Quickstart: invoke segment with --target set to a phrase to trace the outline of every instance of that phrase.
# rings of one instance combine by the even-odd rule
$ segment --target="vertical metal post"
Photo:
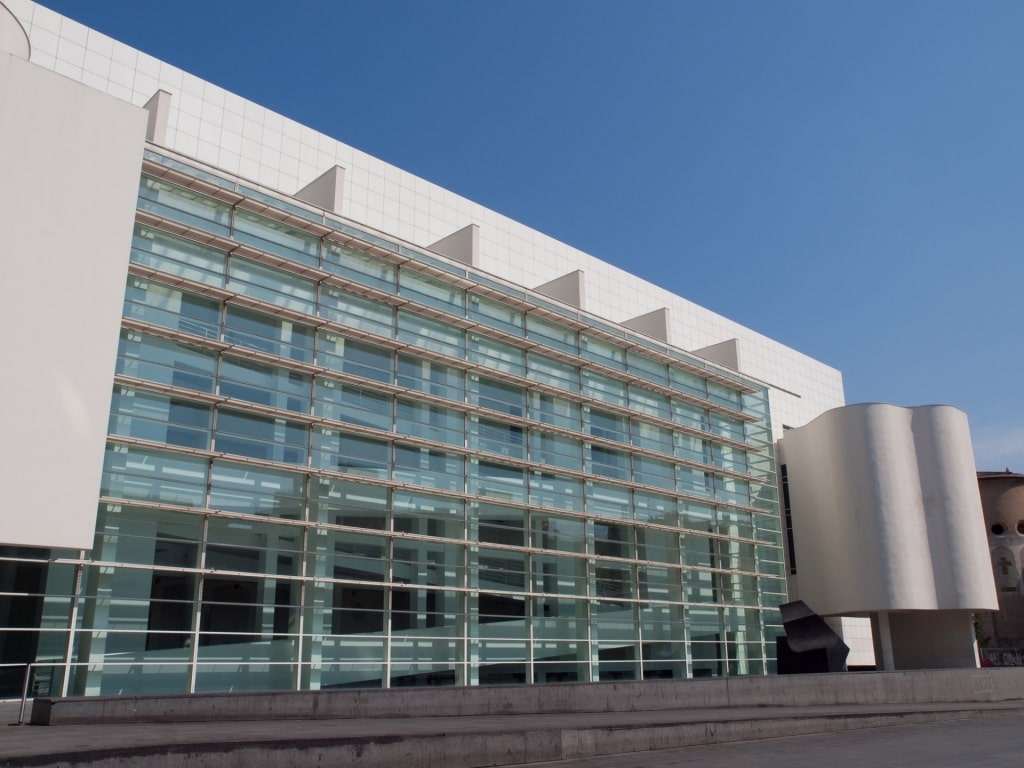
[[[85,550],[79,550],[79,562],[76,566],[73,591],[69,621],[68,636],[65,651],[65,661],[63,678],[60,693],[60,697],[67,697],[72,673],[72,660],[75,644],[75,638],[82,587],[85,555]]]
[[[22,725],[24,723],[24,719],[32,668],[34,664],[28,663],[25,666],[25,672],[22,691],[18,721],[18,725]]]

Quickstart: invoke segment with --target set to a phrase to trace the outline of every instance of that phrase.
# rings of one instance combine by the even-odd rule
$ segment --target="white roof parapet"
[[[428,246],[429,249],[469,266],[479,267],[479,253],[480,227],[475,224],[470,224]]]
[[[345,169],[340,166],[335,165],[295,193],[295,198],[342,216],[343,188],[345,177]]]
[[[579,309],[584,309],[584,270],[576,270],[537,286],[532,289],[536,292]]]
[[[171,108],[172,94],[162,89],[156,91],[152,97],[144,104],[144,109],[149,113],[146,131],[146,140],[161,146],[166,146],[167,130]]]
[[[620,325],[660,341],[670,344],[670,325],[669,310],[666,306],[647,313],[622,321]]]
[[[739,372],[742,370],[741,365],[740,342],[736,337],[722,342],[691,351],[692,354]]]

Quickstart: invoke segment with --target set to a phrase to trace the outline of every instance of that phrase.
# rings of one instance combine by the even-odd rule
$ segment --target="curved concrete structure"
[[[31,48],[29,38],[20,21],[4,4],[0,2],[0,52],[12,54],[17,57],[26,60],[30,58]]]
[[[783,461],[787,468],[794,540],[796,595],[822,615],[880,614],[880,633],[887,637],[890,618],[904,626],[908,654],[917,657],[921,644],[943,645],[950,630],[969,620],[969,610],[992,610],[996,600],[966,416],[955,407],[940,405],[907,408],[884,404],[861,404],[830,410],[804,427],[788,431],[781,444]],[[960,618],[938,616],[886,614],[912,611],[963,611]],[[884,666],[892,666],[891,649],[881,648]],[[974,643],[966,628],[956,646]],[[945,666],[926,653],[929,665]]]

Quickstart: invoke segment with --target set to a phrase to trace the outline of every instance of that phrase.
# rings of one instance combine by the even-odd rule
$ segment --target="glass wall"
[[[286,201],[259,216],[145,175],[138,206],[177,223],[174,234],[140,224],[132,249],[94,548],[80,553],[0,548],[0,662],[46,661],[34,683],[39,691],[88,695],[253,689],[274,690],[669,678],[770,673],[785,586],[767,391],[687,356],[634,349],[601,323],[584,333],[493,295],[500,284],[488,280],[487,298],[474,293],[472,275],[462,271],[457,284],[429,258],[391,260],[386,241],[368,235],[359,248],[309,233]],[[245,259],[201,244],[210,234],[247,244]]]

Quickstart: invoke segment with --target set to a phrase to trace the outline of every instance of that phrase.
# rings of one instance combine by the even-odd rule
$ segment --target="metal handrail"
[[[25,668],[17,722],[9,725],[24,725],[25,715],[33,668],[96,666],[96,662],[63,662],[51,661],[49,662],[14,663],[0,663],[0,668]],[[100,666],[111,667],[182,666],[189,667],[193,665],[192,661],[187,660],[177,661],[168,660],[150,661],[129,660],[124,661],[103,661]],[[198,662],[198,666],[212,666],[243,663],[248,664],[256,663],[271,666],[293,666],[295,662],[291,661],[277,661],[263,660],[256,662],[251,661],[243,662],[232,659],[219,659]]]

